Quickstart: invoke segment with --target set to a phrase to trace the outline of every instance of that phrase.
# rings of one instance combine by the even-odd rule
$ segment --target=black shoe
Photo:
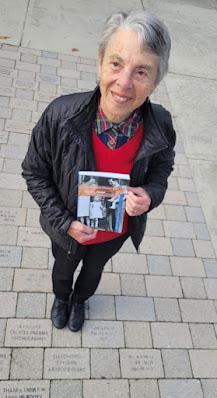
[[[51,319],[53,324],[56,328],[61,329],[65,327],[68,321],[69,316],[68,309],[68,301],[64,301],[57,298],[55,298],[52,308],[51,313]]]
[[[82,328],[83,322],[84,324],[85,312],[84,303],[78,303],[74,302],[71,306],[71,310],[68,322],[68,326],[70,330],[74,332],[78,331]]]

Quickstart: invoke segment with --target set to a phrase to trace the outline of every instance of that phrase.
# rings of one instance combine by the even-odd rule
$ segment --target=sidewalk
[[[172,102],[174,79],[185,79],[171,74],[159,87],[153,97],[153,101],[160,102],[172,112],[178,136],[175,169],[169,180],[169,189],[162,205],[150,213],[146,234],[141,246],[141,253],[137,255],[131,243],[126,243],[122,250],[107,265],[96,295],[87,302],[86,319],[82,332],[73,333],[66,329],[59,331],[53,328],[50,319],[50,311],[53,299],[51,284],[52,257],[48,238],[42,232],[38,222],[39,210],[26,190],[25,182],[20,175],[22,160],[26,152],[32,128],[46,106],[52,99],[59,95],[93,88],[96,83],[96,59],[9,45],[0,45],[0,279],[0,398],[191,398],[217,398],[217,260],[183,143],[182,126],[180,122],[180,109],[178,101]]]

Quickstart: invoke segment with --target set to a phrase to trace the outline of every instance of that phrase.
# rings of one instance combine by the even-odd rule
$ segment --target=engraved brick
[[[4,348],[0,348],[0,380],[5,380],[9,379],[9,375],[11,356],[11,349]]]
[[[13,348],[12,359],[10,378],[13,379],[38,379],[42,378],[43,360],[43,349],[39,348],[27,349],[25,348],[21,349]]]
[[[15,316],[16,306],[17,297],[17,293],[13,292],[0,292],[0,317],[3,318],[8,318],[13,317]],[[4,304],[7,303],[7,305]]]
[[[140,379],[149,378],[160,378],[164,376],[164,374],[161,357],[160,350],[148,349],[120,349],[120,359],[122,375],[123,378],[136,378]]]
[[[19,175],[10,174],[2,173],[0,176],[0,188],[6,189],[19,190],[24,190],[26,189],[26,185],[24,179]],[[14,194],[13,192],[10,194]]]
[[[192,378],[192,375],[190,362],[188,352],[187,350],[178,349],[180,350],[171,349],[173,350],[167,349],[162,349],[162,354],[166,378]]]
[[[181,321],[181,317],[179,308],[178,301],[177,299],[169,298],[156,298],[154,299],[156,315],[158,321],[171,322],[179,322]]]
[[[80,348],[68,349],[60,348],[52,348],[50,349],[45,349],[44,377],[46,379],[88,379],[90,376],[89,351],[88,349]]]
[[[26,62],[18,61],[16,63],[16,69],[21,70],[36,72],[36,73],[40,71],[40,65]]]
[[[141,380],[137,379],[139,380],[130,380],[130,393],[131,398],[136,398],[140,397],[147,398],[160,398],[159,393],[158,387],[157,380]]]
[[[119,353],[118,355],[118,349],[91,349],[91,378],[103,379],[108,378],[106,379],[111,379],[120,378]]]
[[[112,296],[102,296],[98,295],[96,296],[92,296],[89,300],[89,319],[114,320],[115,318],[115,308],[114,297]]]
[[[27,391],[31,391],[33,392],[37,391],[37,393],[40,397],[41,398],[49,398],[49,381],[39,380],[29,380],[21,381],[16,380],[12,381],[4,381],[0,382],[0,394],[1,398],[8,398],[8,391],[16,392],[19,391],[19,395],[26,397],[25,396]],[[17,395],[16,398],[18,397]]]
[[[8,139],[8,132],[0,132],[0,144],[2,144],[7,143]]]
[[[82,347],[111,348],[115,348],[124,347],[124,337],[123,326],[122,322],[114,321],[85,321],[82,331]]]
[[[46,73],[39,73],[37,77],[37,78],[39,82],[43,82],[56,85],[60,84],[60,77],[55,75],[53,75]]]
[[[6,347],[49,347],[51,344],[51,332],[52,328],[51,321],[46,319],[9,319],[7,323],[6,335],[5,344]]]
[[[209,378],[209,379],[213,378],[217,379],[217,350],[190,350],[189,353],[191,361],[193,372],[194,377],[197,378]]]
[[[198,240],[193,240],[193,243],[195,251],[197,257],[208,258],[216,258],[212,244],[210,241]]]
[[[28,122],[32,121],[31,120],[31,118],[32,112],[28,110],[20,109],[14,109],[12,113],[12,118],[15,120],[20,120]]]
[[[0,76],[3,80],[3,77],[10,78],[16,77],[17,73],[17,71],[15,70],[4,67],[0,67]]]
[[[171,243],[169,238],[159,237],[147,237],[145,236],[141,243],[140,248],[141,253],[147,254],[166,255],[171,255],[172,253],[172,248]]]
[[[16,314],[17,318],[44,318],[45,314],[46,299],[46,295],[43,293],[19,293],[18,295],[17,306],[17,310]]]
[[[0,291],[11,291],[12,287],[13,279],[13,275],[14,271],[11,267],[10,269],[0,268]]]
[[[47,74],[56,75],[57,69],[56,67],[48,65],[41,65],[41,73]]]
[[[96,85],[97,75],[96,73],[82,72],[81,73],[81,79],[84,80],[88,80],[93,81]]]
[[[18,47],[18,51],[25,54],[32,54],[38,56],[42,55],[41,54],[41,50],[33,49],[32,48]]]
[[[23,248],[22,263],[22,267],[25,268],[38,268],[42,269],[47,268],[48,262],[48,250],[49,249],[45,248],[24,247]],[[16,249],[20,249],[22,248],[18,248]]]
[[[39,85],[39,91],[51,94],[56,94],[57,87],[55,85],[43,82],[40,82]]]
[[[194,247],[193,249],[192,241],[189,239],[176,238],[172,238],[171,241],[173,247],[173,251],[175,256],[179,256],[186,257],[195,256]]]
[[[113,268],[113,272],[124,273],[143,274],[147,274],[148,272],[147,264],[146,260],[146,256],[141,254],[142,255],[127,253],[117,253],[112,259]]]
[[[195,184],[194,184],[193,180],[188,178],[184,178],[178,177],[178,181],[181,191],[186,191],[195,192],[196,190]]]
[[[193,322],[208,323],[212,323],[217,322],[217,315],[213,301],[209,300],[191,299],[180,299],[180,305],[182,316],[183,322]]]
[[[152,334],[154,347],[159,348],[191,348],[192,344],[191,337],[188,325],[183,323],[168,323],[157,322],[151,324]]]
[[[155,315],[153,303],[153,299],[152,298],[142,297],[130,297],[125,296],[121,297],[116,297],[115,299],[116,303],[116,307],[117,319],[123,320],[146,321],[151,321],[155,320]]]
[[[19,207],[21,206],[22,196],[22,191],[17,190],[1,189],[0,190],[0,204],[1,206],[14,207]]]
[[[27,80],[21,79],[23,80],[19,79],[14,79],[14,83],[13,85],[16,89],[33,90],[37,90],[38,86],[38,82],[34,81]]]
[[[49,270],[25,269],[17,269],[15,273],[14,284],[14,290],[16,291],[33,292],[50,292],[52,291],[51,280],[51,273]]]
[[[20,227],[18,233],[18,245],[32,247],[50,247],[50,240],[40,228],[26,227]]]
[[[57,380],[52,380],[51,383],[51,397],[54,398],[58,398],[62,397],[67,398],[83,398],[82,391],[82,381],[74,380],[63,380],[65,381],[60,380],[56,381]]]
[[[80,56],[76,56],[71,54],[59,53],[58,54],[58,59],[66,61],[77,62],[75,63],[80,62]]]
[[[86,398],[103,398],[124,398],[129,397],[129,390],[128,381],[126,380],[120,380],[116,379],[118,380],[84,380],[83,385],[83,397]]]
[[[205,273],[203,263],[201,259],[200,258],[188,257],[182,258],[184,257],[171,257],[171,264],[172,270],[174,275],[181,276],[205,277]]]
[[[72,69],[68,69],[58,68],[57,73],[58,76],[64,77],[72,79],[80,79],[80,71]]]
[[[206,349],[217,349],[217,341],[215,332],[214,328],[212,324],[204,324],[190,323],[191,337],[192,335],[193,344],[195,348]]]
[[[80,63],[83,64],[81,63],[88,65],[96,65],[96,59],[94,58],[84,57],[80,57]]]
[[[159,386],[161,397],[162,398],[173,398],[177,397],[188,398],[203,398],[203,394],[199,380],[192,380],[185,379],[181,380],[159,380]]]
[[[38,91],[38,92],[35,93],[34,99],[37,101],[43,101],[47,103],[50,103],[54,98],[55,100],[56,94],[43,92]]]
[[[148,296],[159,297],[182,297],[182,295],[181,286],[178,278],[170,276],[159,276],[155,275],[153,276],[147,276],[145,277],[147,289],[147,294]],[[167,286],[166,290],[165,286]]]
[[[126,345],[127,348],[152,348],[152,339],[150,330],[150,326],[148,322],[129,322],[125,321],[124,324],[125,337]]]
[[[10,226],[0,225],[0,244],[3,245],[15,245],[17,241],[17,232],[18,228],[15,226]]]
[[[18,208],[14,208],[0,207],[0,224],[7,225],[25,225],[26,211],[25,209]]]

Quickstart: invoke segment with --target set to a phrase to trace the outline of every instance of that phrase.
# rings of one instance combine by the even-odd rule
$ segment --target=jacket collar
[[[149,156],[162,150],[168,147],[168,141],[156,117],[151,103],[148,98],[141,107],[141,111],[144,123],[144,139],[138,152],[135,160],[138,160],[145,156]],[[95,117],[98,105],[99,91],[98,85],[93,91],[88,94],[81,104],[77,111],[73,116],[72,121],[73,125],[75,125],[77,131],[80,134],[84,135],[84,146],[87,142],[87,151],[89,151],[88,148],[92,148],[92,143],[90,131],[91,131],[91,127]]]

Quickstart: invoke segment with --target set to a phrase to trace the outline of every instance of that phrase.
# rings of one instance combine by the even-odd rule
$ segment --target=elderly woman
[[[29,191],[41,209],[40,221],[43,229],[50,237],[52,244],[52,251],[55,259],[52,276],[55,297],[51,313],[52,324],[57,328],[63,328],[67,323],[70,330],[75,331],[81,329],[84,321],[84,303],[97,289],[105,264],[121,247],[130,236],[137,252],[145,230],[147,213],[162,202],[167,188],[167,179],[173,169],[175,136],[169,112],[160,106],[151,104],[149,97],[167,71],[171,43],[167,28],[154,16],[144,11],[127,13],[119,12],[112,15],[106,22],[99,47],[99,84],[93,92],[77,93],[55,99],[46,109],[33,131],[31,141],[23,165],[23,176],[26,180]],[[126,201],[126,211],[122,233],[97,231],[76,221],[78,170],[91,170],[124,173],[130,174],[130,185]],[[73,273],[82,259],[82,267],[73,288]]]

